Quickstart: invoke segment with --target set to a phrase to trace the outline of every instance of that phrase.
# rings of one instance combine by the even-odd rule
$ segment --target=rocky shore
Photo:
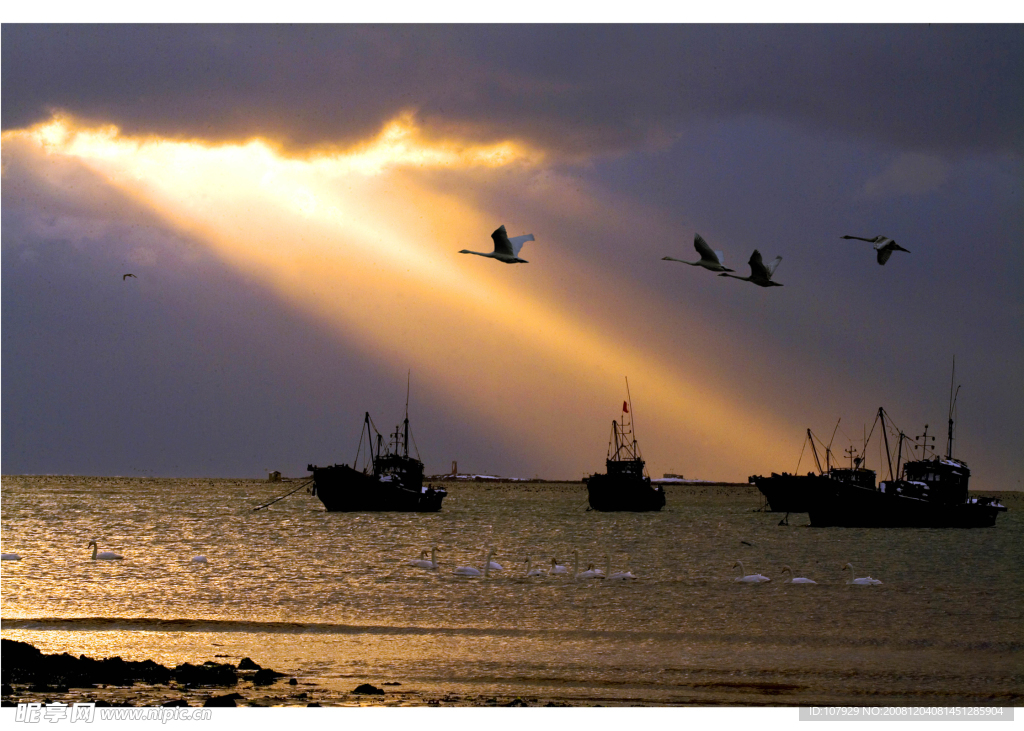
[[[347,693],[338,693],[261,666],[250,658],[243,658],[237,665],[207,661],[198,665],[185,662],[171,669],[152,661],[126,661],[118,657],[98,659],[67,654],[44,654],[31,644],[2,638],[0,643],[2,694],[1,706],[8,707],[23,703],[94,703],[98,706],[154,706],[237,707],[305,706],[310,707],[378,705],[405,706],[566,706],[570,704],[551,700],[543,703],[535,699],[457,696],[449,693],[428,697],[410,689],[403,689],[398,681],[381,682],[386,689],[367,683],[360,684]]]

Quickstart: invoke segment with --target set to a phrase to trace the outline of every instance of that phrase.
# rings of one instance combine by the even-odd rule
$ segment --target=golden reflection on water
[[[777,515],[756,512],[759,501],[754,488],[668,487],[668,507],[656,515],[587,513],[583,485],[449,485],[450,496],[439,514],[326,514],[316,499],[301,493],[256,514],[250,509],[282,491],[281,486],[253,481],[3,478],[3,546],[26,557],[3,565],[3,637],[31,641],[45,651],[154,660],[167,665],[208,660],[236,662],[244,656],[341,694],[360,682],[393,680],[426,692],[546,694],[550,697],[644,699],[653,702],[754,702],[770,688],[795,702],[845,702],[872,697],[933,702],[1021,692],[1021,519],[1022,501],[1004,497],[1010,508],[993,530],[875,530],[806,528],[798,515],[780,527]],[[639,580],[621,584],[524,577],[525,557],[544,566],[553,556],[566,563],[575,549],[583,562],[628,564]],[[453,566],[479,563],[485,546],[493,546],[506,570],[481,581],[452,576]],[[840,568],[848,561],[886,583],[880,587],[849,587]],[[735,560],[776,580],[751,587],[733,582]],[[85,543],[92,538],[126,556],[123,562],[91,562]],[[431,545],[438,545],[441,570],[429,573],[406,564]],[[779,582],[782,563],[820,582],[817,586],[794,586]],[[205,567],[188,561],[199,552],[211,560]]]

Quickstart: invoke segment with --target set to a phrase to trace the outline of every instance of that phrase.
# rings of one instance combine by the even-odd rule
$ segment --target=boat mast
[[[403,457],[408,459],[408,431],[409,421],[408,417],[409,393],[411,378],[411,368],[407,375],[407,396],[405,412],[404,427],[404,434]]]
[[[891,455],[888,441],[884,415],[884,411],[883,407],[879,407],[878,418],[881,419],[882,427],[882,432],[885,443],[885,447],[889,469],[889,478],[890,480],[894,479],[893,474]]]
[[[816,449],[814,442],[814,438],[810,428],[808,428],[807,431],[808,441],[809,439],[812,449],[812,453],[814,457],[819,474],[823,474],[819,458]]]
[[[631,428],[631,434],[633,439],[632,450],[634,459],[637,459],[637,442],[636,438],[634,417],[630,391],[629,392],[628,377],[625,377],[625,379],[627,390],[627,398],[629,405]]]
[[[834,441],[835,435],[838,429],[839,424],[841,421],[841,416],[834,429],[833,434],[827,447],[826,448],[826,462],[828,470],[831,471],[831,447]]]
[[[954,394],[953,386],[955,379],[955,355],[953,361],[953,367],[951,379],[950,400],[948,419],[948,435],[946,455],[946,459],[952,459],[952,453],[954,424],[953,415],[955,405],[956,397],[959,391],[958,385]]]

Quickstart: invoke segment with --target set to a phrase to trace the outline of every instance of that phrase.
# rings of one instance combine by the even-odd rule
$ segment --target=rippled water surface
[[[2,550],[20,553],[24,560],[2,562],[3,637],[30,641],[44,651],[155,660],[165,664],[247,656],[312,684],[323,693],[348,691],[357,683],[401,682],[403,691],[420,697],[500,695],[577,703],[752,704],[860,703],[1021,705],[1024,700],[1023,501],[1019,493],[1002,493],[1009,509],[994,528],[967,530],[809,528],[805,513],[780,526],[778,514],[761,512],[754,487],[669,486],[666,510],[645,514],[587,512],[583,484],[453,484],[438,514],[326,513],[317,499],[301,491],[262,511],[252,508],[291,488],[289,483],[225,480],[4,477],[2,485]],[[575,581],[553,576],[526,579],[524,559],[546,566],[554,556],[571,567],[573,549],[585,564],[629,568],[640,578],[634,582]],[[493,546],[504,569],[482,580],[453,576],[455,565],[481,565],[485,546]],[[734,583],[736,560],[774,580],[761,586]],[[406,563],[436,544],[441,565],[438,571],[417,570]],[[846,562],[885,583],[878,587],[847,586]],[[781,565],[820,582],[810,587],[782,583]],[[91,561],[88,543],[125,555],[124,562]],[[209,558],[206,566],[189,562],[198,553]]]

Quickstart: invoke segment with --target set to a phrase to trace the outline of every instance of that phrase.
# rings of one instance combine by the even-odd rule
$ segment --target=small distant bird
[[[865,241],[874,244],[874,248],[877,253],[877,261],[879,265],[884,265],[890,257],[893,251],[901,251],[910,253],[908,250],[900,246],[892,239],[880,235],[870,239],[861,237],[843,235],[841,239],[853,239]]]
[[[711,271],[720,272],[734,272],[735,270],[724,267],[724,256],[723,252],[717,251],[713,251],[704,239],[696,232],[694,240],[694,246],[696,250],[700,255],[700,260],[693,262],[682,260],[667,256],[663,257],[663,260],[674,261],[696,266],[700,266]]]
[[[759,251],[755,249],[752,254],[748,263],[751,269],[751,275],[747,277],[741,277],[734,274],[723,273],[718,276],[735,278],[740,280],[747,281],[762,287],[781,286],[785,286],[780,283],[772,281],[771,278],[782,259],[782,256],[777,256],[771,263],[766,266],[762,261],[762,257]]]
[[[529,234],[512,238],[508,237],[505,226],[502,225],[491,234],[494,244],[494,251],[489,253],[462,250],[458,253],[467,254],[473,254],[496,259],[508,264],[521,263],[529,263],[518,256],[525,242],[535,240],[533,234]]]
[[[125,273],[122,278],[124,282],[128,277],[137,278],[135,274],[129,273]]]

